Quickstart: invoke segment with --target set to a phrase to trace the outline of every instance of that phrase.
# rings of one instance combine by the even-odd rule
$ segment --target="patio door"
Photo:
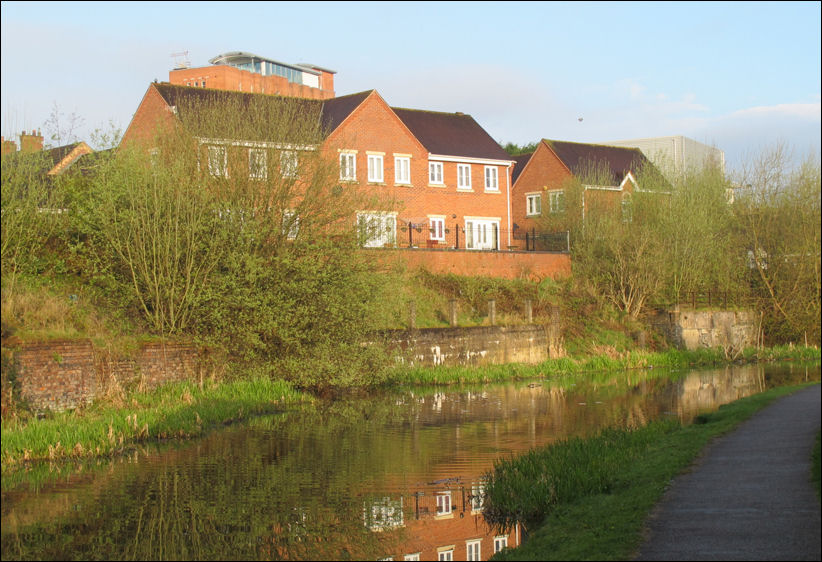
[[[477,250],[499,250],[499,221],[491,220],[472,219],[465,222],[465,231],[466,249]]]

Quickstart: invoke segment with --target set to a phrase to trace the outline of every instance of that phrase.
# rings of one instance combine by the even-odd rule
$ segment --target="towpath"
[[[739,426],[735,431],[713,442],[689,471],[675,479],[646,524],[646,539],[635,560],[822,560],[820,505],[813,485],[809,480],[811,468],[810,453],[820,427],[822,387],[818,384],[776,401]]]

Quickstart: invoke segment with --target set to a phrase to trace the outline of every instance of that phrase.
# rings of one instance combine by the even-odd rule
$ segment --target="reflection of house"
[[[519,526],[510,533],[501,533],[489,527],[482,518],[482,482],[474,482],[469,485],[460,485],[455,482],[444,482],[440,484],[432,483],[423,490],[419,490],[404,499],[377,498],[364,506],[364,516],[367,526],[376,532],[405,527],[405,537],[399,545],[386,541],[387,548],[391,550],[383,560],[486,560],[504,548],[515,548],[521,541]]]
[[[616,205],[628,204],[632,193],[641,190],[637,178],[644,168],[653,166],[639,149],[542,139],[534,152],[517,157],[513,177],[512,200],[512,219],[517,228],[516,237],[521,240],[526,238],[526,233],[533,233],[545,227],[551,217],[562,218],[568,210],[566,202],[570,183],[576,179],[581,185],[581,211],[584,217],[585,209],[595,204]]]

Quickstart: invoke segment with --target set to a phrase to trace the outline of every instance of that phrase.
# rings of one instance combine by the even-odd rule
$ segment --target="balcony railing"
[[[500,229],[495,223],[489,223],[475,226],[467,229],[458,223],[446,224],[440,229],[430,228],[428,224],[416,224],[398,219],[394,233],[389,231],[377,233],[371,232],[362,245],[369,247],[378,247],[408,249],[519,251],[557,252],[568,253],[568,232],[547,233],[543,232]]]

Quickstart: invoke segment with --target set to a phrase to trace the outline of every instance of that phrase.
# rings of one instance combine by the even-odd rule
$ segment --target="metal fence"
[[[363,245],[367,247],[382,247],[407,249],[415,248],[466,250],[515,251],[569,252],[568,232],[547,233],[543,232],[501,229],[495,223],[473,224],[467,228],[457,223],[445,224],[438,228],[432,228],[427,224],[417,224],[397,219],[395,232],[372,233],[364,237]]]

